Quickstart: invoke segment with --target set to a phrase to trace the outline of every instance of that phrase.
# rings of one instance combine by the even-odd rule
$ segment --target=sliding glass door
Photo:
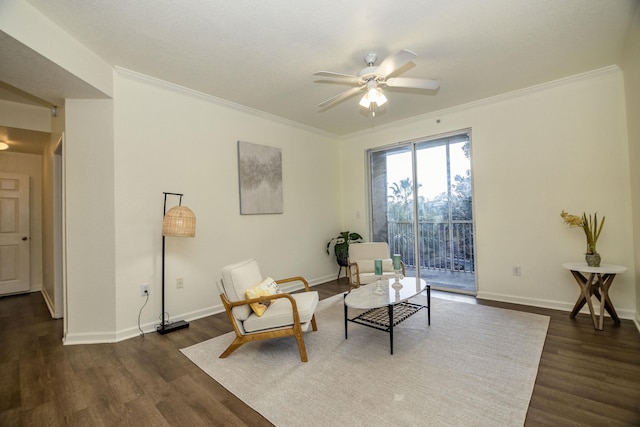
[[[388,241],[392,253],[400,253],[407,268],[407,275],[420,277],[431,283],[433,287],[467,293],[475,293],[475,261],[470,152],[470,133],[466,131],[446,136],[404,143],[393,147],[369,151],[369,157],[372,221],[372,236],[374,241]]]

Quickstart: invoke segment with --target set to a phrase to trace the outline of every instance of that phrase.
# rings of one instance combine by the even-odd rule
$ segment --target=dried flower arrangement
[[[598,255],[597,260],[593,266],[599,266],[599,255],[596,248],[597,242],[605,222],[605,218],[604,215],[599,223],[597,213],[593,214],[594,215],[584,213],[580,216],[570,214],[562,210],[561,216],[566,224],[572,227],[578,227],[582,228],[586,236],[587,244],[586,254],[587,256],[587,262],[591,265],[589,258],[590,255]]]

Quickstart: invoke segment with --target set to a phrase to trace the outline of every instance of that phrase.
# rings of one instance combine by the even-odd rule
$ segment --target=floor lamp
[[[172,193],[164,192],[163,226],[162,227],[162,320],[157,330],[160,334],[164,334],[189,327],[189,323],[183,320],[168,322],[165,317],[165,239],[167,236],[172,237],[195,237],[195,225],[196,219],[194,213],[188,208],[181,205],[183,194],[179,193]],[[174,207],[167,211],[167,195],[175,196],[179,196],[179,205]]]

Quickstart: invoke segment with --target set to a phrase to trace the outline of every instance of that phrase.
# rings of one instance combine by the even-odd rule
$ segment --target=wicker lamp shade
[[[176,206],[167,211],[164,217],[162,231],[163,236],[180,237],[195,237],[195,229],[196,221],[195,214],[188,208],[184,206]]]

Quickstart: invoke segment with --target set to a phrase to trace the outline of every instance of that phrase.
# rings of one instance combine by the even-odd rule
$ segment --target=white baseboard
[[[221,303],[210,306],[206,308],[173,316],[177,319],[191,321],[224,312],[224,307]],[[114,342],[120,341],[140,336],[140,331],[136,326],[115,332]],[[280,286],[284,292],[291,292],[303,289],[302,283],[297,283],[293,282]],[[310,287],[335,280],[334,274],[322,277],[309,281]],[[146,323],[140,326],[144,333],[152,333],[156,332],[157,321]],[[82,339],[88,338],[88,335]],[[77,343],[73,341],[71,344]],[[87,343],[85,342],[77,342],[80,343]]]
[[[180,320],[184,320],[188,322],[209,316],[223,312],[225,311],[222,303],[199,310],[174,316],[173,321]],[[116,341],[120,341],[140,336],[140,331],[137,326],[116,332]],[[156,333],[156,328],[159,323],[158,321],[146,323],[140,326],[144,333]]]
[[[56,318],[55,317],[54,305],[53,302],[44,288],[43,287],[40,291],[46,304],[52,318]]]
[[[117,331],[113,333],[96,333],[68,334],[63,341],[64,345],[96,344],[99,343],[113,343],[140,336],[140,329],[136,326]],[[220,304],[200,310],[175,316],[175,319],[190,321],[216,314],[224,311],[222,304]],[[144,333],[155,333],[158,321],[146,323],[140,326]]]
[[[575,302],[568,302],[530,298],[526,298],[510,295],[485,292],[478,292],[477,297],[479,299],[483,299],[504,302],[524,305],[558,310],[570,313],[573,309]],[[616,311],[619,317],[623,319],[634,320],[638,324],[638,315],[632,310],[621,309],[616,308]],[[590,314],[587,305],[579,312],[581,313]],[[605,310],[605,315],[608,315]]]
[[[93,344],[108,343],[112,343],[116,342],[115,333],[111,332],[90,332],[92,333],[68,334],[62,340],[64,345],[70,345]]]
[[[319,284],[323,284],[331,281],[335,281],[338,277],[335,273],[331,273],[333,274],[328,275],[309,281],[310,286],[314,286]],[[343,279],[347,276],[343,274],[340,277],[340,279]]]
[[[66,345],[92,344],[101,343],[113,343],[141,336],[137,325],[111,333],[96,333],[68,334],[62,342]],[[224,312],[224,308],[221,302],[220,303],[198,310],[173,316],[176,319],[191,321]],[[140,325],[140,327],[144,333],[155,333],[158,320]],[[300,283],[292,283],[282,286],[282,290],[286,292],[290,292],[302,289],[303,285]],[[335,279],[335,276],[331,275],[315,279],[309,282],[310,287]]]

